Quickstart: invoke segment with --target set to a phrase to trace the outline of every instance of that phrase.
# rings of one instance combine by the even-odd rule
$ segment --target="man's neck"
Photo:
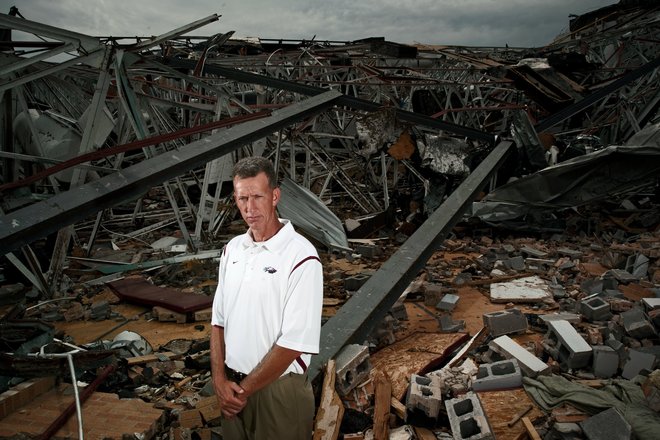
[[[251,229],[249,232],[254,242],[264,242],[268,240],[278,233],[277,232],[285,225],[284,224],[278,221],[272,225],[273,226],[268,228],[264,231],[255,231]]]

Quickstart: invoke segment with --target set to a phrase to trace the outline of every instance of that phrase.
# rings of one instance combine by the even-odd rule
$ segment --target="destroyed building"
[[[240,156],[263,155],[275,163],[284,195],[278,211],[316,244],[324,264],[325,293],[321,349],[309,370],[318,396],[314,439],[523,439],[660,438],[660,89],[660,9],[651,1],[625,0],[571,19],[568,30],[541,48],[405,45],[378,37],[352,41],[237,39],[232,32],[204,37],[193,36],[219,17],[214,14],[158,36],[139,38],[94,37],[28,20],[15,8],[0,17],[0,134],[0,342],[0,437],[222,439],[219,409],[210,384],[209,338],[211,305],[222,245],[244,228],[232,203],[231,167]],[[16,39],[16,34],[30,34],[40,38]]]

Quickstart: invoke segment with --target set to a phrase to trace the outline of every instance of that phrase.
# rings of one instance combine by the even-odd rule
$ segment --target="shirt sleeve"
[[[211,325],[225,327],[225,322],[224,305],[223,296],[224,274],[225,274],[227,255],[227,248],[225,245],[218,267],[218,285],[217,285],[213,300],[212,310]]]
[[[294,266],[288,280],[286,298],[283,315],[282,332],[277,341],[278,346],[306,353],[315,354],[319,352],[322,307],[323,301],[323,277],[322,266],[316,252],[312,255],[304,255],[300,257]]]

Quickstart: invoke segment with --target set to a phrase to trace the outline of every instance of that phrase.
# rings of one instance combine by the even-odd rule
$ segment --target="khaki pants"
[[[231,419],[222,418],[222,434],[224,440],[309,440],[312,435],[315,406],[312,388],[306,375],[290,373],[281,377],[271,384],[249,397],[246,407],[235,417]]]

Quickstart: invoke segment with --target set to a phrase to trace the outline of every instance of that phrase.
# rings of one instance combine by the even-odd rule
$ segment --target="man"
[[[263,157],[248,157],[237,162],[233,171],[234,197],[243,219],[249,227],[247,232],[231,240],[224,249],[219,268],[219,283],[214,297],[211,336],[211,354],[213,383],[223,414],[222,425],[223,439],[311,439],[314,414],[314,397],[305,371],[312,354],[318,353],[319,346],[323,290],[322,269],[316,250],[310,242],[296,232],[289,221],[277,219],[276,208],[281,196],[272,164]]]

